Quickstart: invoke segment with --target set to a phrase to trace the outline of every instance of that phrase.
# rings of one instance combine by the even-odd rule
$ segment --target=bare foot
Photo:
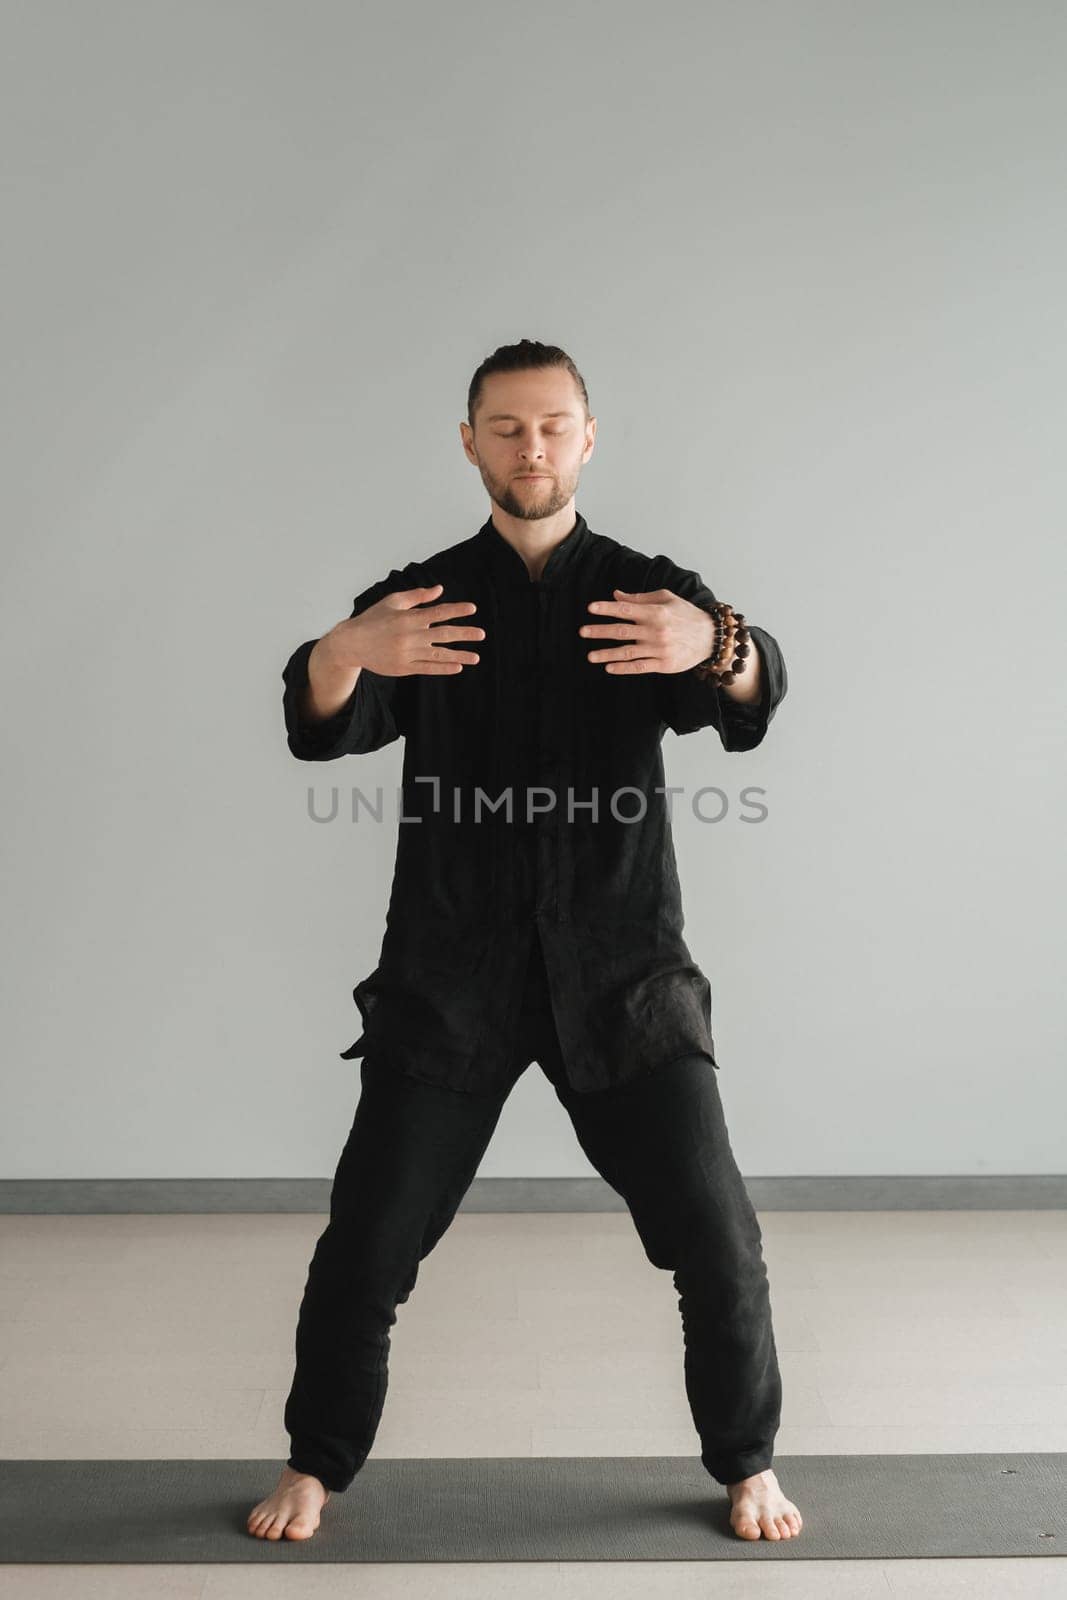
[[[767,1470],[727,1486],[731,1506],[730,1523],[739,1537],[758,1540],[762,1534],[772,1540],[791,1537],[800,1533],[802,1518],[796,1506],[784,1496],[772,1469]]]
[[[318,1478],[298,1472],[286,1464],[274,1492],[254,1507],[247,1520],[248,1531],[257,1537],[277,1540],[282,1538],[301,1539],[309,1538],[319,1526],[320,1512],[330,1495]]]

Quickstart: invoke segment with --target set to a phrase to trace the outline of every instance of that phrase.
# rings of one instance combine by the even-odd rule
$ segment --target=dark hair
[[[480,399],[484,380],[491,373],[562,367],[570,373],[581,395],[587,422],[590,415],[587,389],[584,381],[573,360],[559,347],[523,338],[517,343],[499,347],[480,364],[471,381],[468,393],[468,424],[473,427],[475,409]]]

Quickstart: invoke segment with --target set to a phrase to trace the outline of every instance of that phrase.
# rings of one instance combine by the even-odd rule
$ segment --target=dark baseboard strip
[[[332,1179],[219,1178],[215,1179],[30,1179],[0,1180],[0,1214],[328,1213]],[[1067,1175],[1023,1175],[813,1176],[745,1177],[746,1187],[757,1211],[1060,1210],[1067,1208]],[[626,1211],[624,1199],[599,1177],[540,1178],[476,1178],[459,1209],[470,1212]]]

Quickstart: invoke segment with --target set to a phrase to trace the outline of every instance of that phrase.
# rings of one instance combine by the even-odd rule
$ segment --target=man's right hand
[[[430,606],[423,604],[443,587],[439,584],[390,593],[355,617],[337,624],[319,643],[316,649],[323,648],[323,664],[329,663],[337,672],[365,667],[384,676],[456,674],[467,664],[477,664],[481,657],[474,651],[439,648],[444,642],[484,639],[484,630],[478,626],[454,624],[450,619],[467,616],[477,610],[474,602],[449,602]]]
[[[477,664],[481,659],[475,651],[441,648],[447,641],[484,639],[483,628],[455,623],[451,619],[469,615],[477,609],[473,602],[454,602],[426,605],[442,587],[441,583],[390,593],[355,617],[340,622],[317,641],[308,658],[308,688],[303,712],[313,721],[333,715],[350,699],[363,667],[385,676],[458,674],[466,664]]]

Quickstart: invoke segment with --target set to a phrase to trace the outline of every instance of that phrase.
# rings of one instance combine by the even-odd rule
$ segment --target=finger
[[[640,612],[653,600],[653,596],[633,596],[623,599],[591,601],[586,610],[600,614],[627,617]]]
[[[440,590],[443,586],[439,583],[434,585],[406,591],[396,591],[385,597],[396,609],[409,610],[424,604],[425,609],[419,612],[419,619],[442,620],[463,615],[468,615],[478,609],[476,603],[468,601],[441,602],[436,605],[427,604],[435,592]]]
[[[667,591],[662,590],[650,592],[629,592],[616,588],[612,592],[624,600],[633,602],[637,604],[660,601],[666,596]]]
[[[424,648],[410,661],[410,671],[424,673],[454,672],[468,665],[479,664],[480,656],[475,652],[449,648],[438,650]]]
[[[612,649],[603,649],[589,653],[587,659],[594,665],[600,665],[613,672],[631,671],[664,671],[665,665],[663,658],[649,653],[639,645],[630,645]]]
[[[385,598],[398,609],[407,609],[423,603],[432,598],[434,594],[442,589],[442,583],[437,583],[432,585],[419,587],[402,591],[394,591]]]
[[[469,615],[477,610],[477,603],[464,601],[450,601],[428,606],[418,613],[418,622],[425,625],[434,622],[464,615]]]
[[[663,671],[664,665],[660,658],[640,657],[635,659],[615,658],[603,662],[604,670],[611,675],[622,675],[657,672]]]
[[[632,641],[650,638],[649,630],[636,621],[627,622],[621,621],[612,623],[590,624],[582,624],[578,631],[581,636],[600,638],[626,638]]]
[[[467,626],[450,625],[446,623],[432,626],[426,630],[434,643],[456,640],[473,640],[485,639],[485,629],[477,625]]]
[[[448,647],[436,648],[431,644],[422,644],[417,647],[417,653],[410,658],[416,662],[447,662],[458,660],[463,663],[474,664],[480,660],[479,654],[475,651],[469,649],[465,650]]]

